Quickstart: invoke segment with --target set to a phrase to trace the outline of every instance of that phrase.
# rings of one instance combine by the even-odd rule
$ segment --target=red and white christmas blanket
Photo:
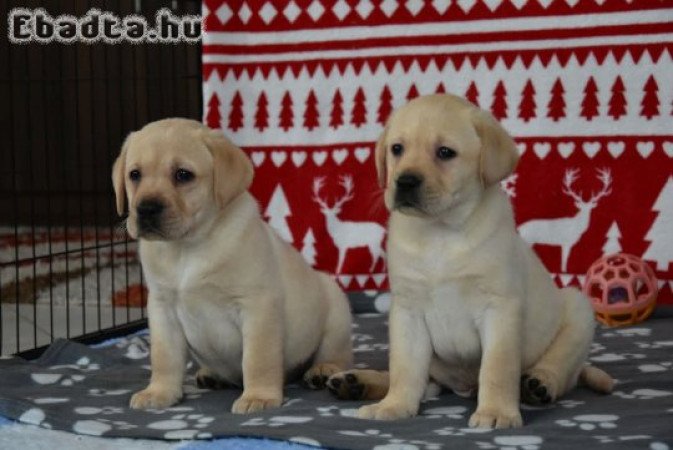
[[[534,247],[560,286],[580,284],[589,265],[602,254],[623,251],[638,255],[652,264],[660,281],[660,302],[673,303],[673,0],[204,0],[203,76],[204,122],[221,130],[249,153],[257,172],[252,189],[268,221],[318,269],[333,272],[344,288],[352,290],[386,288],[384,209],[374,174],[373,145],[392,109],[419,95],[442,91],[459,94],[493,113],[516,139],[522,156],[517,171],[503,185],[513,201],[520,232]]]

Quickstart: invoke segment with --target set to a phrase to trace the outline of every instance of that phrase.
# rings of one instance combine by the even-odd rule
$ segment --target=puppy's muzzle
[[[140,202],[136,208],[138,227],[141,232],[157,232],[160,230],[162,214],[166,206],[160,201],[156,199],[147,199]]]
[[[395,203],[395,207],[414,207],[418,205],[420,200],[419,192],[423,182],[423,177],[414,173],[408,172],[403,172],[396,180]]]

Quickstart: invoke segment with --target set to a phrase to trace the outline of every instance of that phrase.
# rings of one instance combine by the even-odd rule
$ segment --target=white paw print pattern
[[[604,353],[597,355],[588,357],[590,361],[603,363],[606,362],[612,362],[628,360],[646,359],[646,354],[626,353],[619,354],[615,353]]]
[[[558,405],[562,407],[567,409],[571,409],[581,405],[583,405],[587,402],[583,401],[579,401],[575,400],[566,399],[564,400],[560,400],[556,402]]]
[[[125,355],[127,358],[135,360],[140,359],[145,359],[149,357],[149,344],[146,339],[139,336],[136,336],[129,339],[125,342],[120,343],[119,347],[125,348]]]
[[[212,437],[211,433],[202,431],[206,428],[216,419],[211,416],[206,416],[202,414],[175,414],[171,418],[149,423],[146,428],[165,431],[164,438],[172,440],[193,439],[195,438],[204,439]]]
[[[90,435],[95,436],[100,436],[113,429],[123,431],[137,428],[137,425],[125,421],[117,420],[112,420],[101,418],[91,419],[77,421],[73,425],[73,431],[78,434]]]
[[[57,404],[70,402],[71,400],[70,398],[62,397],[44,397],[32,398],[28,397],[33,403],[38,404]]]
[[[38,408],[31,408],[23,413],[18,419],[19,422],[35,425],[38,425],[44,428],[52,429],[51,425],[45,421],[46,415],[42,409]]]
[[[58,384],[62,386],[72,386],[76,383],[83,381],[86,377],[83,375],[77,374],[69,375],[54,373],[31,373],[31,378],[35,383],[43,385]]]
[[[454,406],[452,407],[440,407],[430,408],[423,410],[421,414],[425,417],[429,419],[439,419],[443,418],[456,419],[464,419],[468,408],[461,406]]]
[[[392,435],[393,434],[382,432],[376,429],[369,429],[362,431],[356,431],[346,430],[338,431],[339,434],[360,438],[365,437],[383,439],[388,439],[387,443],[374,446],[373,449],[378,450],[438,450],[441,448],[441,444],[434,443],[421,440],[406,440],[397,438]]]
[[[389,433],[383,433],[379,430],[370,429],[363,432],[359,431],[340,431],[339,433],[349,436],[366,437],[384,439],[388,439],[387,443],[374,446],[373,449],[380,450],[438,450],[443,446],[434,442],[423,441],[416,439],[409,440],[396,438],[396,437]]]
[[[648,440],[652,438],[651,436],[647,435],[641,435],[619,436],[598,435],[592,437],[597,440],[601,444],[610,444],[618,442],[634,441],[643,440]]]
[[[638,341],[640,342],[635,342],[635,344],[638,348],[647,349],[657,349],[673,347],[673,341],[662,341],[646,342]]]
[[[659,372],[664,372],[673,369],[673,361],[667,361],[666,362],[662,362],[651,364],[643,364],[638,366],[638,369],[642,372],[648,373]]]
[[[333,405],[328,406],[315,408],[321,417],[341,416],[344,417],[351,417],[353,418],[357,416],[357,408],[346,408],[342,409],[337,406]]]
[[[448,426],[432,431],[436,434],[442,436],[463,436],[475,434],[480,434],[489,433],[493,430],[486,428],[470,428],[452,427]]]
[[[322,444],[318,441],[312,438],[307,437],[303,436],[298,436],[290,438],[287,441],[295,443],[309,446],[322,447]]]
[[[629,393],[622,391],[614,391],[612,395],[622,398],[626,399],[649,400],[657,398],[666,397],[673,395],[673,392],[651,389],[637,389]]]
[[[124,412],[124,409],[120,407],[109,406],[99,407],[91,407],[83,406],[81,407],[77,407],[73,410],[76,414],[87,415],[97,415],[101,414],[103,415],[120,414]]]
[[[126,395],[132,391],[128,389],[105,389],[93,388],[89,390],[89,396],[96,397],[113,396]]]
[[[190,400],[197,399],[201,398],[204,393],[209,392],[209,390],[205,389],[201,389],[196,386],[196,384],[190,384],[192,383],[183,385],[183,398],[186,400]]]
[[[590,350],[590,354],[592,354],[604,351],[605,349],[606,351],[606,346],[600,343],[594,341],[594,342],[591,343]]]
[[[367,334],[357,333],[353,333],[352,336],[352,341],[355,342],[363,342],[370,341],[374,339],[373,336]]]
[[[632,337],[636,336],[641,337],[647,337],[651,335],[651,329],[643,327],[633,327],[631,328],[615,329],[611,329],[608,331],[602,333],[602,337]]]
[[[313,417],[301,416],[277,416],[269,418],[258,417],[252,418],[241,424],[241,426],[254,426],[271,427],[273,428],[306,423],[312,421]]]
[[[87,372],[100,370],[100,364],[92,362],[89,357],[85,356],[80,358],[73,364],[55,365],[50,367],[51,371],[52,370],[73,369]]]
[[[362,352],[383,351],[388,351],[388,344],[379,343],[375,343],[370,345],[368,344],[360,344],[353,347],[353,352],[356,353]]]
[[[494,437],[492,442],[477,442],[478,447],[481,449],[524,450],[538,450],[543,442],[543,438],[538,436],[526,435],[521,435],[519,436],[500,436]]]
[[[619,416],[611,414],[589,414],[585,415],[581,415],[575,416],[571,419],[564,419],[556,420],[556,424],[557,424],[563,427],[572,428],[578,428],[585,431],[592,431],[598,429],[613,429],[617,428],[616,420],[619,420]]]
[[[163,409],[146,409],[145,412],[160,415],[171,413],[189,413],[194,411],[194,407],[179,405]]]

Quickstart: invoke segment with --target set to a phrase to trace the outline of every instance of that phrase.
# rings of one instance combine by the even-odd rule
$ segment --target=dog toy
[[[641,259],[633,255],[622,253],[603,256],[596,261],[589,268],[583,290],[591,300],[597,320],[608,326],[632,325],[643,321],[649,317],[655,307],[657,296],[657,281],[654,273],[650,266]]]

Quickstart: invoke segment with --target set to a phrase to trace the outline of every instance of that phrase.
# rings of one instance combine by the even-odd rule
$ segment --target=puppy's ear
[[[217,203],[222,208],[226,206],[230,201],[248,189],[251,185],[254,173],[253,165],[250,160],[243,151],[232,143],[218,131],[210,130],[204,130],[204,135],[203,140],[213,156],[214,192]]]
[[[378,183],[381,188],[385,188],[387,180],[387,139],[388,126],[386,126],[383,131],[376,144],[375,151],[375,159]]]
[[[125,188],[126,162],[125,164],[127,150],[133,133],[128,135],[123,144],[119,155],[115,161],[112,170],[112,178],[113,186],[116,198],[116,209],[119,216],[124,215],[126,192]]]
[[[472,115],[473,124],[481,141],[480,168],[480,173],[484,184],[488,186],[500,181],[509,175],[514,170],[519,158],[518,150],[513,140],[507,132],[490,113],[475,108]]]

